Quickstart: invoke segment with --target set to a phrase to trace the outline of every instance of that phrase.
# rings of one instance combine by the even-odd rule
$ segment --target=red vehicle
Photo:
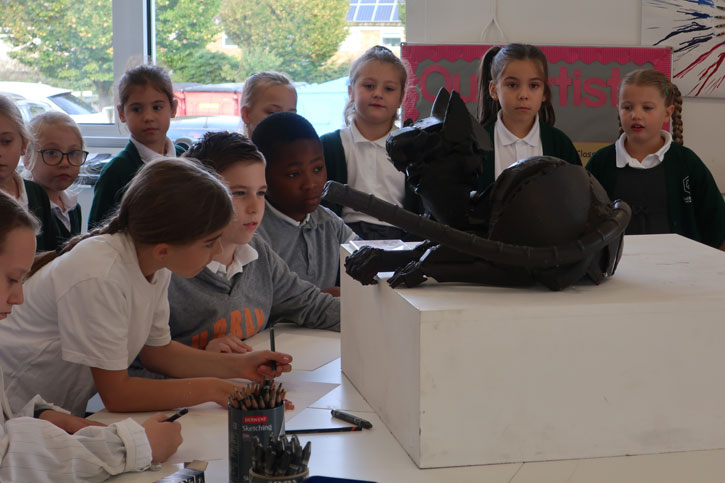
[[[242,96],[243,83],[224,83],[207,85],[197,84],[177,84],[174,94],[178,101],[177,116],[213,116],[218,115],[239,116]]]

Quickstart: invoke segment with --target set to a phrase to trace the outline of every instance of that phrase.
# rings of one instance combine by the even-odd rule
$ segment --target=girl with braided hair
[[[632,207],[632,218],[625,234],[676,233],[717,248],[725,249],[725,201],[709,170],[693,151],[683,146],[682,99],[679,89],[661,72],[651,69],[638,69],[625,76],[620,84],[618,108],[620,126],[619,137],[615,144],[602,148],[591,158],[586,167],[598,180],[606,190],[611,199],[622,199]],[[671,120],[672,133],[662,130],[663,124]]]

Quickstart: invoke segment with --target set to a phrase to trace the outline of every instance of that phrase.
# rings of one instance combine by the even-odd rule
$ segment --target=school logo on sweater
[[[692,203],[691,193],[690,188],[690,183],[689,176],[683,178],[682,183],[683,193],[684,191],[683,202],[686,203]]]

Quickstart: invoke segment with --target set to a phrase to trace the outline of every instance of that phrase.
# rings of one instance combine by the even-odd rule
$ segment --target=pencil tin
[[[278,476],[268,476],[260,475],[256,473],[252,470],[250,470],[250,483],[297,483],[301,482],[306,481],[309,473],[309,469],[305,469],[305,471],[296,475]]]
[[[251,483],[250,470],[252,466],[252,449],[251,438],[257,436],[264,447],[266,446],[271,436],[279,437],[284,435],[284,404],[280,404],[276,408],[247,411],[231,407],[228,411],[229,457],[229,483]]]

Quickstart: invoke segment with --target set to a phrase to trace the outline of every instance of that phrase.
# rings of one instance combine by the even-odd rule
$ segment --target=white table
[[[635,456],[445,468],[419,469],[385,425],[349,381],[341,372],[341,362],[338,358],[314,370],[296,370],[279,378],[283,383],[304,387],[305,383],[318,383],[317,390],[327,387],[330,392],[303,408],[298,407],[295,415],[287,420],[286,428],[325,427],[346,424],[332,419],[329,413],[330,408],[342,409],[370,420],[374,426],[372,430],[351,433],[300,435],[301,442],[312,441],[312,457],[309,464],[310,474],[384,482],[517,483],[596,483],[600,482],[637,483],[647,482],[666,483],[696,482],[703,483],[725,481],[725,450],[701,451]],[[204,459],[209,461],[205,479],[211,482],[228,482],[227,414],[225,410],[212,404],[190,407],[190,413],[180,420],[185,441],[175,456],[183,460]],[[332,333],[306,329],[288,328],[277,347],[281,351],[289,352],[310,364],[314,361],[315,339],[330,358],[330,342],[336,338]],[[182,465],[165,463],[160,471],[127,474],[111,479],[115,482],[152,482],[177,470]],[[129,416],[101,411],[93,418],[105,422],[113,422]],[[264,348],[265,332],[252,344]],[[148,413],[131,415],[141,422]],[[295,353],[293,346],[298,342],[303,353]],[[477,445],[475,438],[470,444]]]

